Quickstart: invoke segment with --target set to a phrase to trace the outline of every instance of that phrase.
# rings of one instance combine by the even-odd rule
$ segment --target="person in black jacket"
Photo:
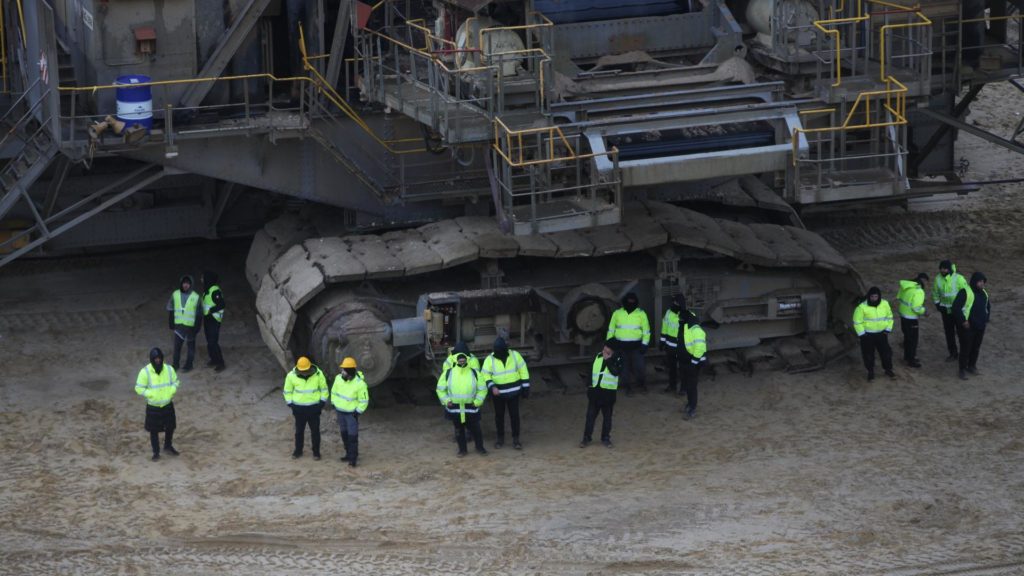
[[[953,303],[952,310],[955,317],[957,333],[960,341],[959,360],[959,377],[962,381],[967,379],[966,373],[977,375],[977,362],[986,327],[990,317],[990,301],[985,287],[987,280],[986,276],[980,272],[974,272],[971,277],[968,289],[960,289]]]
[[[598,412],[602,414],[601,442],[607,449],[612,447],[610,433],[612,426],[612,416],[620,377],[624,369],[624,361],[622,356],[618,351],[618,341],[610,340],[604,344],[601,352],[597,354],[593,363],[591,378],[588,384],[588,403],[583,438],[579,445],[583,449],[591,443],[594,426]]]
[[[207,366],[213,366],[218,373],[226,368],[219,340],[220,329],[223,321],[226,306],[223,295],[218,283],[219,277],[215,272],[207,270],[202,273],[201,280],[204,291],[202,300],[203,320],[202,324],[207,344],[207,348],[210,359]]]

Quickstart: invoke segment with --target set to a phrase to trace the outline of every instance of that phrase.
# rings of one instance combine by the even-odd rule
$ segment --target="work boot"
[[[893,370],[885,370],[884,374],[890,378],[895,378],[896,376]]]
[[[675,386],[670,385],[665,387],[663,390],[663,393],[670,394],[676,393],[675,392]]]
[[[967,367],[967,372],[973,375],[980,375],[980,373],[977,369],[976,367]]]
[[[480,448],[476,448],[476,452],[481,455],[484,456],[488,454],[487,450],[483,447],[478,447]]]
[[[946,362],[950,362],[958,360],[958,354],[956,353],[951,353],[945,360]]]
[[[349,467],[353,468],[357,467],[357,463],[356,459],[352,459],[350,460],[349,461]]]
[[[521,450],[522,449],[522,445],[517,437],[513,437],[513,448],[517,450]]]
[[[583,439],[579,444],[580,449],[581,448],[585,448],[591,443],[591,439]]]
[[[152,457],[151,458],[152,461],[158,461],[160,458],[160,454],[158,453],[153,453]]]
[[[172,446],[165,446],[164,449],[165,452],[173,456],[178,456],[180,453]]]
[[[220,364],[216,366],[215,366],[214,370],[219,373],[226,369],[226,365],[224,364]]]
[[[913,368],[922,368],[922,364],[918,359],[914,359],[909,362],[908,363],[909,366]]]
[[[612,448],[614,446],[613,445],[610,439],[603,439],[601,442],[604,447],[608,448]]]
[[[499,437],[496,441],[494,445],[495,450],[496,449],[500,449],[504,446],[504,442],[503,438]]]
[[[459,450],[456,455],[458,458],[462,458],[466,456],[468,453],[467,451],[463,450]]]
[[[321,459],[321,455],[318,453],[314,453],[313,456],[313,460],[316,461],[320,461]]]
[[[686,420],[692,420],[696,415],[695,409],[693,408],[687,408],[685,412],[684,411],[683,419]]]
[[[964,380],[964,381],[968,380],[967,374],[964,370],[960,370],[958,374],[960,380]]]
[[[301,457],[303,453],[300,451],[294,451],[291,456],[293,460],[294,459],[297,459]]]
[[[873,370],[869,370],[867,373],[867,381],[873,381],[875,377],[874,372]]]

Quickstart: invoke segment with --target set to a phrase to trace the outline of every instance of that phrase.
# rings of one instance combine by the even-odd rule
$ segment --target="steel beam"
[[[156,173],[136,183],[125,190],[107,199],[100,204],[56,228],[45,235],[6,255],[0,262],[0,268],[51,239],[62,234],[95,215],[114,205],[161,178],[166,174],[161,170]]]
[[[197,77],[206,78],[217,77],[221,75],[227,65],[234,56],[267,7],[270,0],[249,0],[241,14],[224,34],[209,58],[202,68]],[[190,83],[183,93],[179,102],[180,106],[188,108],[198,106],[213,87],[213,82]]]
[[[947,123],[943,123],[932,135],[924,146],[919,151],[915,157],[911,167],[915,172],[923,161],[936,147],[949,131],[952,126]],[[958,119],[964,114],[969,106],[984,87],[984,84],[971,85],[969,92],[954,106],[952,113],[953,118]],[[925,113],[931,117],[936,118],[926,109],[921,109],[919,112]]]
[[[1014,152],[1024,154],[1024,146],[1003,138],[992,133],[962,121],[928,109],[923,109],[920,112],[949,126],[969,133]]]
[[[71,162],[69,158],[63,154],[59,154],[57,159],[53,175],[48,186],[43,208],[43,217],[48,218],[52,213],[70,168]]]
[[[339,0],[338,12],[328,60],[326,75],[326,79],[328,83],[332,88],[336,88],[342,65],[344,61],[344,48],[349,32],[353,2],[352,0]]]

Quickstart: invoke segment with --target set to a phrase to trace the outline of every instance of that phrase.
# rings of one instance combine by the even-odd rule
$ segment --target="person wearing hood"
[[[201,276],[201,280],[204,290],[202,305],[203,315],[203,328],[207,344],[208,353],[210,357],[208,365],[214,367],[217,372],[224,370],[225,364],[219,342],[219,335],[224,316],[225,304],[222,292],[218,283],[218,275],[212,271],[204,271]]]
[[[443,371],[437,382],[436,395],[453,423],[458,450],[457,456],[462,457],[467,454],[467,440],[466,435],[467,427],[472,436],[477,452],[482,455],[488,454],[483,444],[480,422],[480,409],[486,397],[487,388],[478,370],[470,366],[468,353],[456,351],[454,364]]]
[[[960,340],[959,361],[959,377],[962,381],[967,379],[967,373],[978,375],[977,362],[981,345],[990,315],[991,308],[988,294],[986,288],[987,278],[982,272],[973,272],[968,288],[960,290],[953,302],[952,307],[958,336]]]
[[[707,348],[706,335],[696,316],[689,313],[685,318],[683,329],[683,345],[680,350],[683,380],[682,384],[687,396],[687,403],[684,413],[684,419],[689,420],[695,417],[698,397],[698,377],[700,367],[706,363],[706,354]]]
[[[520,423],[519,398],[528,399],[530,391],[529,372],[526,362],[518,351],[509,349],[506,342],[502,337],[497,337],[493,346],[493,352],[484,359],[481,372],[482,377],[493,398],[495,416],[496,436],[495,449],[503,448],[505,436],[504,415],[507,408],[510,420],[513,446],[517,450],[522,449],[520,438]]]
[[[442,367],[442,371],[446,370],[456,364],[456,358],[458,354],[463,354],[467,356],[469,365],[472,368],[479,371],[481,367],[479,360],[470,351],[465,341],[459,340],[451,350]]]
[[[283,396],[293,415],[295,422],[293,459],[299,458],[303,455],[305,427],[310,428],[313,459],[319,461],[321,457],[320,446],[320,415],[328,399],[329,393],[325,376],[319,367],[313,364],[307,356],[299,357],[293,370],[287,373],[283,388]]]
[[[182,373],[192,370],[195,353],[195,338],[202,321],[199,308],[200,298],[198,293],[192,289],[193,281],[191,275],[185,275],[180,278],[179,289],[173,292],[167,304],[168,318],[168,324],[174,334],[173,357],[172,367],[177,370],[180,365],[181,348],[183,344],[187,344],[187,353],[185,365],[181,369]]]
[[[160,459],[159,433],[164,432],[164,452],[176,456],[180,454],[173,446],[173,433],[176,427],[176,417],[173,399],[180,384],[175,369],[171,366],[164,365],[163,352],[158,348],[152,348],[149,354],[149,363],[138,372],[135,388],[135,392],[146,399],[146,409],[144,429],[150,433],[153,462]]]
[[[882,298],[880,288],[872,286],[869,290],[866,297],[856,308],[853,315],[853,327],[859,338],[864,365],[867,370],[867,378],[870,382],[874,377],[875,350],[878,351],[885,374],[890,377],[895,377],[892,364],[892,353],[888,340],[888,334],[892,331],[894,322],[890,304]]]
[[[624,371],[621,378],[625,388],[627,396],[631,396],[634,382],[639,390],[646,392],[645,373],[645,354],[650,342],[651,332],[647,314],[639,305],[638,296],[631,291],[622,298],[622,307],[618,309],[612,314],[606,336],[606,340],[615,340],[618,344],[617,352],[621,354],[624,361]]]
[[[351,357],[345,357],[339,366],[341,372],[336,376],[331,388],[330,394],[331,402],[335,409],[345,452],[340,461],[347,462],[350,467],[357,467],[358,453],[359,416],[365,412],[368,406],[369,400],[368,388],[362,372],[358,370],[356,360]]]
[[[952,311],[953,301],[959,292],[967,288],[967,283],[965,278],[957,272],[956,266],[949,260],[942,260],[939,264],[939,273],[934,280],[932,294],[934,303],[942,318],[944,333],[948,351],[947,362],[958,360],[958,355],[956,331],[956,324]]]
[[[610,339],[604,345],[602,349],[596,356],[592,365],[592,373],[587,392],[588,401],[583,438],[579,444],[580,448],[586,448],[592,441],[592,435],[598,413],[602,414],[601,442],[607,449],[612,447],[611,435],[613,410],[616,399],[620,376],[623,371],[623,357],[617,352],[618,343]]]
[[[897,298],[901,329],[903,336],[904,361],[909,367],[920,368],[921,364],[916,355],[919,338],[919,318],[927,314],[925,306],[925,288],[929,277],[923,272],[918,274],[914,280],[900,280]]]
[[[677,294],[673,298],[663,317],[660,332],[660,346],[665,354],[665,366],[668,373],[668,384],[663,391],[670,394],[675,394],[679,378],[680,364],[684,355],[680,349],[679,335],[681,326],[685,326],[686,319],[692,314],[686,309],[685,297],[681,294]],[[679,394],[683,394],[683,388],[679,386]]]

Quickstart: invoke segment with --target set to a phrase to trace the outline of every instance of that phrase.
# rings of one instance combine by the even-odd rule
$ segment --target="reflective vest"
[[[903,318],[913,320],[924,314],[925,310],[924,306],[925,296],[924,290],[917,281],[907,280],[901,280],[897,298],[899,315]]]
[[[964,290],[966,295],[964,307],[962,309],[964,320],[965,322],[969,322],[970,314],[975,300],[975,296],[972,288],[968,288]],[[987,291],[986,294],[987,297]]]
[[[675,349],[678,345],[678,338],[680,319],[680,315],[670,309],[665,314],[662,322],[660,340],[667,346]]]
[[[601,388],[609,390],[617,390],[618,386],[618,377],[610,372],[605,365],[605,358],[600,354],[598,354],[592,366],[592,375],[591,388]]]
[[[135,390],[137,394],[146,398],[148,406],[163,407],[170,404],[176,392],[179,382],[174,368],[165,364],[158,375],[151,364],[147,364],[138,374]]]
[[[684,326],[684,345],[687,352],[691,357],[691,363],[696,365],[705,359],[707,349],[705,332],[699,325],[695,324],[691,326],[689,325]]]
[[[222,309],[210,315],[210,311],[214,306],[213,294],[220,291],[219,286],[215,285],[207,290],[202,303],[204,316],[211,316],[219,322],[223,322],[224,310]]]
[[[631,314],[621,307],[612,314],[607,333],[606,339],[613,339],[623,342],[641,342],[645,346],[649,345],[651,333],[648,319],[644,310],[638,307]]]
[[[952,265],[950,274],[947,277],[940,274],[935,277],[932,291],[934,303],[949,310],[959,290],[964,289],[969,289],[966,279],[961,275],[956,272],[956,266]]]
[[[457,361],[456,357],[459,353],[451,353],[446,359],[442,367],[442,372],[457,365]],[[480,371],[481,368],[479,360],[471,354],[466,354],[468,359],[467,364],[469,367],[475,370]]]
[[[881,299],[876,307],[868,304],[866,300],[859,305],[855,310],[853,316],[853,321],[854,329],[858,336],[862,336],[866,333],[879,333],[892,331],[893,326],[893,318],[891,308],[887,300]]]
[[[497,359],[493,353],[485,359],[481,373],[487,387],[496,386],[500,395],[513,395],[525,388],[529,388],[529,374],[526,362],[517,350],[509,350],[505,363]]]
[[[437,382],[436,394],[448,413],[460,414],[460,422],[464,423],[466,414],[478,413],[486,397],[487,389],[477,370],[472,368],[455,366],[444,371]],[[449,403],[453,403],[455,407],[448,407]]]
[[[314,366],[316,372],[304,379],[295,368],[286,375],[283,392],[284,398],[288,404],[300,406],[310,406],[325,402],[328,398],[328,390],[325,376],[319,368]]]
[[[174,321],[175,325],[191,327],[195,325],[196,312],[199,301],[199,295],[194,291],[191,290],[184,303],[182,303],[182,294],[180,290],[175,290],[172,296],[174,309]]]
[[[367,385],[360,370],[351,380],[344,380],[340,374],[335,377],[330,394],[331,401],[336,410],[347,413],[364,413],[368,406],[369,398]]]

